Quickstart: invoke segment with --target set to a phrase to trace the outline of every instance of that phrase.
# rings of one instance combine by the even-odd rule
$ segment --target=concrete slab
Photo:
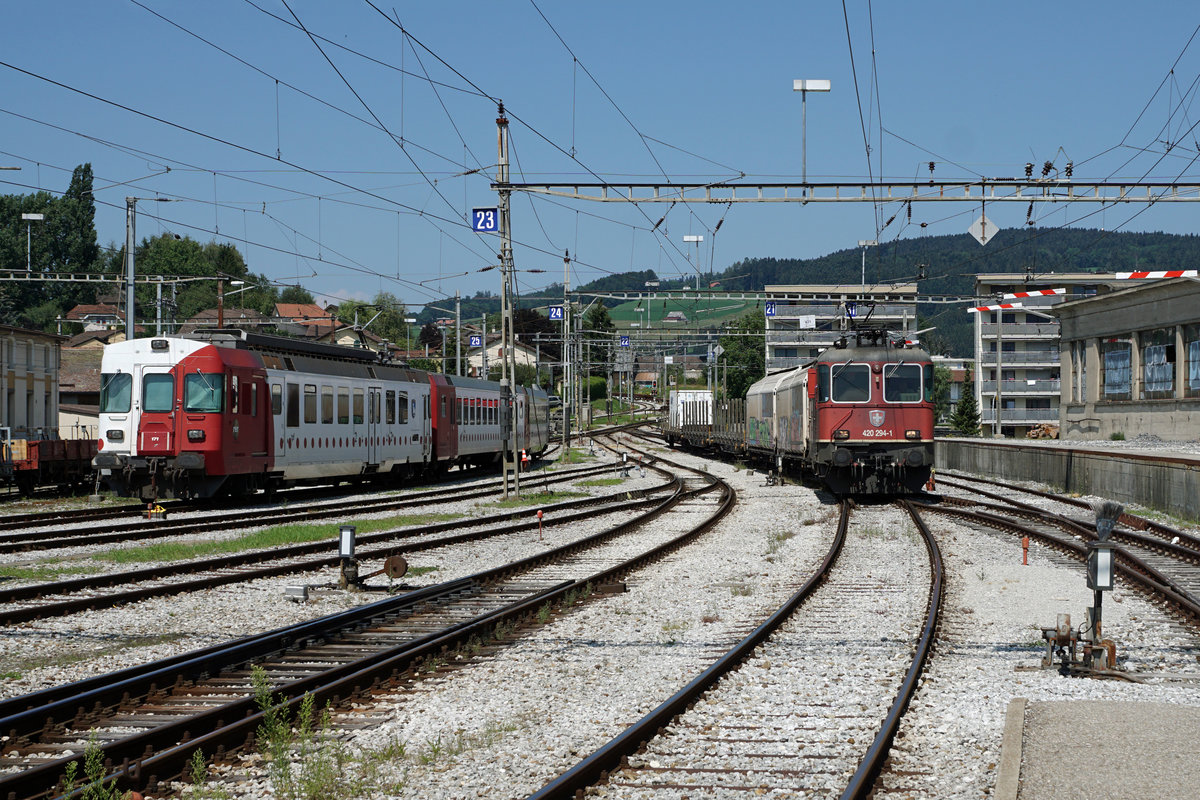
[[[1147,702],[1079,701],[1029,702],[1025,713],[1019,800],[1116,800],[1161,797],[1200,797],[1200,765],[1195,738],[1200,728],[1200,708]]]

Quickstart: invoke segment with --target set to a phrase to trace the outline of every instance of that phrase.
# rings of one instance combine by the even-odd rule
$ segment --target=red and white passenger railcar
[[[150,498],[237,494],[301,482],[326,482],[373,475],[407,476],[462,465],[487,464],[500,458],[501,387],[497,383],[437,375],[382,361],[373,351],[312,343],[239,331],[208,331],[185,337],[138,339],[106,347],[103,360],[99,450],[94,463],[107,483],[119,493]],[[544,423],[520,411],[519,446],[540,453],[548,443],[548,409]],[[537,404],[541,391],[520,389],[517,396],[519,410]]]

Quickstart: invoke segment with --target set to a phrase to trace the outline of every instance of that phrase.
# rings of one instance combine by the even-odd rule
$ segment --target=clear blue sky
[[[1076,179],[1127,177],[1198,180],[1195,83],[1200,72],[1199,10],[1177,2],[845,2],[802,2],[441,2],[378,3],[305,0],[91,1],[9,4],[0,36],[0,165],[24,168],[0,173],[0,192],[63,191],[75,164],[93,163],[101,244],[124,241],[124,197],[170,197],[183,202],[139,202],[138,238],[163,232],[235,242],[254,271],[329,298],[369,298],[382,288],[415,305],[459,291],[499,290],[498,272],[473,272],[496,261],[497,240],[471,233],[465,220],[470,207],[495,205],[496,98],[503,99],[512,121],[513,181],[643,181],[800,180],[801,102],[793,78],[829,78],[832,92],[808,96],[807,161],[809,180],[927,177],[931,159],[942,179],[1023,175],[1023,164],[1074,160]],[[897,204],[675,206],[652,234],[667,206],[631,206],[515,197],[516,267],[550,272],[518,275],[523,295],[562,277],[562,250],[574,257],[573,286],[611,272],[654,268],[663,278],[691,272],[686,233],[705,236],[698,258],[718,271],[746,256],[809,257],[878,240],[964,232],[980,211],[969,205],[919,204],[881,231]],[[1195,232],[1194,207],[1035,207],[1038,225]],[[988,216],[1004,227],[1024,224],[1026,206],[988,206]],[[295,26],[288,5],[322,47]]]

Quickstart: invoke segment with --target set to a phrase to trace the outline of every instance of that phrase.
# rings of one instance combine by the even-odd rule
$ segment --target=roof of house
[[[105,304],[79,304],[66,313],[66,319],[80,320],[90,317],[120,317],[120,312],[118,308],[114,306]]]
[[[59,376],[59,392],[90,393],[99,393],[101,386],[100,372],[102,352],[99,348],[65,348],[61,350]]]
[[[116,329],[85,331],[69,338],[64,344],[64,349],[87,348],[98,349],[104,345],[119,340],[124,340],[125,333],[123,328]]]
[[[275,307],[275,313],[277,317],[294,321],[313,320],[329,320],[331,316],[326,310],[315,304],[277,303]]]
[[[252,308],[233,308],[225,307],[221,313],[223,318],[222,325],[226,327],[239,327],[245,325],[250,325],[258,327],[264,324],[270,324],[271,318]],[[179,329],[179,334],[185,334],[193,332],[199,327],[212,327],[218,324],[218,309],[213,308],[202,310],[182,324]]]

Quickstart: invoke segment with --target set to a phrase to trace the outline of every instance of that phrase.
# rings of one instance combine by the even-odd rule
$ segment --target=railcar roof
[[[832,364],[840,364],[850,360],[857,362],[895,362],[904,361],[909,362],[930,360],[929,353],[921,348],[908,347],[898,348],[877,346],[863,347],[829,348],[821,353],[817,359],[817,363]]]

